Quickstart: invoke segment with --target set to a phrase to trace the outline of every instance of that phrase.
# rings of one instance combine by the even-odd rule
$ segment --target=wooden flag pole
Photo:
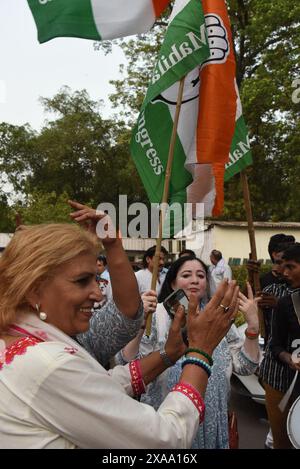
[[[257,254],[255,237],[255,233],[253,219],[249,188],[247,175],[245,169],[240,173],[242,185],[244,198],[247,221],[249,238],[250,242],[250,247],[251,251],[249,256],[252,261],[257,261]],[[258,270],[253,270],[253,284],[254,292],[257,293],[260,289],[259,272]],[[259,307],[259,317],[260,333],[263,338],[265,334],[264,328],[263,313]]]
[[[164,214],[164,208],[168,201],[169,190],[174,154],[178,124],[182,101],[184,86],[185,76],[180,81],[178,93],[174,120],[168,156],[167,166],[166,166],[164,186],[162,201],[162,206],[159,213],[159,226],[158,235],[154,259],[152,278],[151,285],[151,290],[156,290],[156,286],[157,282],[159,262],[161,249],[163,226]],[[152,318],[152,314],[149,314],[147,318],[146,327],[146,335],[150,337],[151,330]]]
[[[22,225],[22,221],[21,216],[18,212],[15,217],[16,228],[17,228]]]

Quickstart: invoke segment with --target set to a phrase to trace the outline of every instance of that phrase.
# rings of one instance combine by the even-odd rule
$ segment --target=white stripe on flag
[[[91,0],[95,23],[98,31],[102,39],[110,39],[127,35],[143,33],[151,28],[155,20],[155,15],[152,0]]]
[[[176,15],[191,1],[189,0],[177,0],[174,5],[172,11],[172,12],[169,19],[169,24],[171,23]]]

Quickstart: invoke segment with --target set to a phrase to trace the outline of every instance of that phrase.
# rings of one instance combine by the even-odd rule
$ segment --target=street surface
[[[259,404],[253,401],[249,396],[241,394],[244,390],[235,384],[232,388],[230,407],[236,412],[239,432],[239,449],[263,449],[266,438],[269,428],[265,406],[263,404]]]

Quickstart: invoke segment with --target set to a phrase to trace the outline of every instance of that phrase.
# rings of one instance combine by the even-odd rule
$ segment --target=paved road
[[[267,433],[269,428],[265,406],[255,402],[249,397],[238,393],[235,385],[232,389],[231,400],[230,407],[236,412],[239,432],[239,445],[240,449],[263,449]]]

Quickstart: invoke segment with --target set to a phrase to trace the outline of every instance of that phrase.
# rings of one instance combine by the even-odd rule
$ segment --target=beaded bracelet
[[[213,362],[214,364],[212,357],[207,353],[199,349],[195,348],[188,348],[185,353],[185,355],[186,357],[188,353],[196,353],[201,355],[205,357],[208,361],[210,366],[213,366]]]
[[[195,357],[188,357],[190,358],[186,358],[182,363],[182,369],[185,365],[189,364],[193,364],[200,367],[205,370],[209,378],[211,374],[211,367],[203,360],[199,359]]]
[[[257,339],[259,336],[259,332],[255,333],[253,333],[249,332],[246,328],[245,333],[245,335],[248,339],[253,340]]]

